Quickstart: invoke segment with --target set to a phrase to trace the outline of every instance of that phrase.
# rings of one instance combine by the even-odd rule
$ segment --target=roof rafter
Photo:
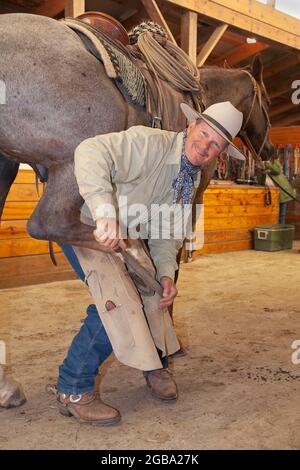
[[[261,52],[269,47],[268,45],[261,42],[257,42],[253,44],[243,44],[235,48],[231,51],[219,57],[213,61],[213,64],[222,65],[225,60],[231,66],[236,65],[249,58]]]
[[[206,16],[212,18],[217,18],[221,21],[237,28],[250,32],[255,35],[275,41],[282,44],[283,43],[289,46],[300,50],[300,21],[275,9],[261,3],[255,0],[239,0],[239,2],[234,2],[231,0],[164,0],[168,3],[173,4]]]

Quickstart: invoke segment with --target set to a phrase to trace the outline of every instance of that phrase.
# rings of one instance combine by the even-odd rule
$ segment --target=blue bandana
[[[183,142],[181,160],[181,165],[180,170],[177,176],[173,181],[172,186],[174,189],[174,196],[173,203],[175,204],[180,196],[182,199],[182,205],[190,204],[192,199],[194,187],[194,182],[201,167],[192,164],[188,159],[185,153],[185,143],[187,135],[187,130],[183,130]]]

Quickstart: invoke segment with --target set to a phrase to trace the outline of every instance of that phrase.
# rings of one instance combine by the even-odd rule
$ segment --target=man
[[[102,251],[66,247],[62,247],[82,281],[86,278],[97,305],[88,306],[88,315],[80,331],[73,341],[64,363],[60,366],[57,397],[60,413],[97,425],[111,425],[121,420],[119,411],[97,399],[94,390],[94,382],[99,367],[113,350],[119,359],[126,364],[141,369],[152,394],[163,401],[175,401],[177,397],[177,387],[168,370],[167,354],[176,351],[179,347],[166,307],[172,304],[177,294],[174,275],[177,268],[176,257],[184,236],[179,239],[174,236],[158,237],[153,235],[151,223],[160,234],[164,231],[154,225],[155,213],[151,210],[158,205],[185,207],[191,203],[200,181],[201,169],[213,161],[226,149],[231,156],[240,159],[245,158],[231,142],[242,126],[243,116],[230,102],[213,104],[201,115],[184,103],[180,105],[190,124],[184,132],[177,133],[140,126],[135,126],[123,132],[100,135],[82,142],[75,151],[75,171],[80,193],[85,201],[82,211],[82,220],[96,225],[94,235]],[[140,293],[140,297],[128,279],[127,272],[115,249],[124,250],[128,244],[141,254],[142,261],[149,271],[153,270],[163,289],[162,299],[156,295],[148,297]],[[140,240],[132,240],[132,234],[137,224],[135,218],[129,217],[125,225],[120,213],[124,214],[124,198],[127,203],[125,210],[126,218],[135,202],[147,209],[139,220],[139,236],[148,240],[151,259],[141,247]],[[95,266],[100,259],[100,270]],[[131,237],[125,242],[128,231]],[[169,232],[174,229],[174,220]],[[137,322],[140,328],[136,332]]]
[[[279,186],[280,197],[279,218],[279,224],[285,224],[288,202],[292,200],[296,196],[296,192],[283,172],[283,169],[280,163],[279,157],[279,153],[276,153],[273,162],[268,161],[264,162],[264,167],[274,180]]]

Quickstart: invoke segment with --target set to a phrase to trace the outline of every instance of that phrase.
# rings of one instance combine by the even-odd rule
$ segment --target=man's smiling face
[[[227,147],[228,143],[227,141],[203,120],[201,118],[200,122],[196,121],[191,122],[187,130],[187,137],[185,143],[185,152],[188,159],[193,165],[201,166],[206,165],[216,158]]]

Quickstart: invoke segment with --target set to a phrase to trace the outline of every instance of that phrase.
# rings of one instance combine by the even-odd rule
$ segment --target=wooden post
[[[198,17],[197,13],[189,11],[182,15],[181,20],[181,48],[187,53],[194,64],[196,64],[197,52],[197,23]]]
[[[85,12],[85,0],[65,0],[65,17],[70,17],[74,18]]]
[[[157,23],[164,28],[167,33],[169,37],[169,40],[173,42],[176,46],[177,45],[176,41],[162,14],[155,0],[141,0],[142,3],[147,13],[152,20]]]
[[[197,66],[200,67],[204,64],[208,57],[219,41],[228,27],[228,24],[222,24],[216,28],[209,39],[203,47],[200,53],[198,54],[197,59]]]

